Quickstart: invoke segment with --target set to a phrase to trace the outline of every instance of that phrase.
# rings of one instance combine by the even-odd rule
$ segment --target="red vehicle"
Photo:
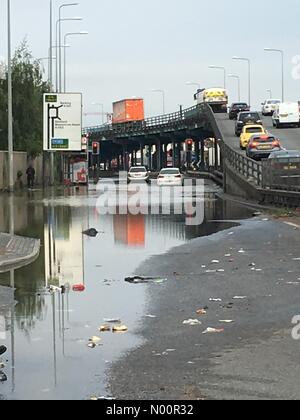
[[[118,124],[131,122],[142,121],[145,119],[144,104],[144,100],[139,98],[137,99],[127,99],[113,103],[113,115],[112,124]]]

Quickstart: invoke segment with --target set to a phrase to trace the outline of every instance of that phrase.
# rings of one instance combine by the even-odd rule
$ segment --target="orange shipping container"
[[[137,121],[141,121],[145,119],[144,108],[144,99],[126,99],[121,101],[113,103],[113,124],[129,122]]]

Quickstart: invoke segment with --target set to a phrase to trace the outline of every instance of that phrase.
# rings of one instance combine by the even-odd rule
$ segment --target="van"
[[[298,103],[281,103],[276,106],[274,113],[272,117],[273,122],[273,126],[279,128],[283,126],[293,126],[300,127],[300,119],[299,108]]]

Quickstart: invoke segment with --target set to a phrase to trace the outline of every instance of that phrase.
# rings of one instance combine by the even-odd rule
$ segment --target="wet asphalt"
[[[263,216],[243,222],[240,226],[208,237],[197,239],[172,250],[166,254],[152,257],[140,266],[137,274],[148,276],[160,276],[168,279],[164,284],[147,286],[147,316],[141,318],[136,333],[144,343],[113,364],[110,374],[110,394],[118,399],[133,400],[207,400],[300,399],[300,379],[299,374],[300,342],[292,339],[292,318],[300,313],[299,297],[300,285],[300,260],[299,229]],[[196,318],[203,324],[195,326],[183,325],[183,321]],[[220,333],[202,334],[208,328],[225,329]],[[197,315],[196,311],[207,307],[207,315]],[[146,286],[128,285],[133,288]],[[220,321],[234,321],[229,324]],[[214,302],[209,299],[223,300]]]

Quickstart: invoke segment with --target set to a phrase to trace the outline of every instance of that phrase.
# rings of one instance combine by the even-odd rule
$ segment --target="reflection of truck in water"
[[[137,99],[127,99],[123,100],[113,103],[113,117],[112,122],[115,126],[115,124],[122,124],[126,123],[139,122],[145,120],[144,105],[144,100],[139,98]]]
[[[227,89],[219,88],[212,88],[208,89],[204,89],[198,90],[194,97],[198,104],[206,103],[206,104],[210,105],[214,113],[225,113],[227,112],[228,104],[228,94],[226,90]]]

